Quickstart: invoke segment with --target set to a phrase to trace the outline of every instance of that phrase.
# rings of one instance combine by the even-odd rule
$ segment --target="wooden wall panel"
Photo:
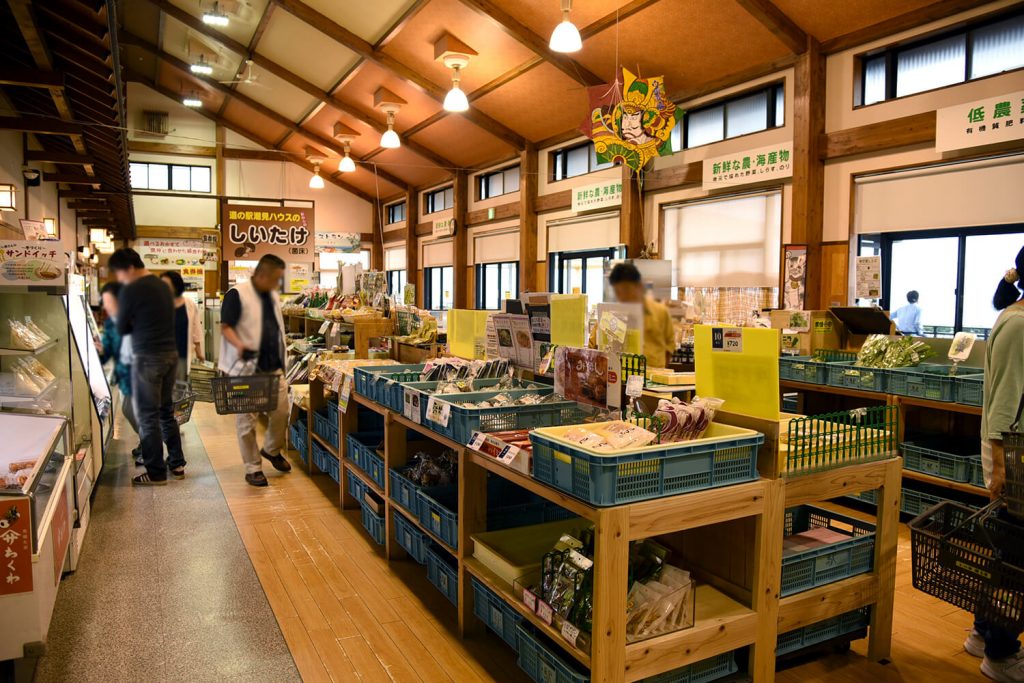
[[[826,307],[847,305],[849,286],[849,243],[844,242],[824,243],[821,249],[822,270],[821,285],[821,306]]]

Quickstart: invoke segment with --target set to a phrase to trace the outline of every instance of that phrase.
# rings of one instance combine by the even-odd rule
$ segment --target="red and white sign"
[[[7,501],[0,500],[0,596],[29,592],[33,589],[30,507],[28,498],[21,498]]]

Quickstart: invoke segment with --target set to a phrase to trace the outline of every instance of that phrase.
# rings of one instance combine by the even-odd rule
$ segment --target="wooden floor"
[[[323,474],[312,478],[297,469],[285,476],[267,468],[271,486],[260,490],[246,484],[231,417],[216,415],[210,404],[197,404],[193,416],[248,553],[304,681],[346,682],[526,681],[509,648],[492,633],[467,641],[458,637],[453,606],[426,581],[424,568],[410,561],[389,565],[378,548],[363,531],[357,513],[339,510],[337,484]],[[779,683],[878,683],[985,680],[978,671],[979,661],[964,653],[961,646],[971,621],[969,615],[911,588],[909,536],[904,526],[900,538],[892,663],[875,665],[864,658],[865,642],[858,641],[849,653],[827,655],[779,671]]]

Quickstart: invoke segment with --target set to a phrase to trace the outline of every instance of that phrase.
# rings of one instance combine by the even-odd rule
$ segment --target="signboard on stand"
[[[579,212],[620,206],[622,201],[622,179],[615,179],[575,188],[572,192],[571,208],[575,212]]]
[[[216,271],[218,266],[218,259],[216,245],[198,240],[151,238],[141,238],[133,241],[132,247],[137,251],[147,267],[158,270],[177,270],[188,266],[202,268],[203,270]]]
[[[720,188],[788,178],[792,176],[792,142],[783,143],[703,160],[702,189],[706,191]]]
[[[287,262],[314,261],[314,209],[310,207],[281,207],[235,204],[223,204],[221,217],[224,258],[231,260],[257,260],[267,254],[274,254]]]
[[[1024,139],[1024,90],[1009,94],[939,109],[936,113],[936,126],[935,149],[939,152],[945,152]]]
[[[67,285],[65,265],[67,261],[65,253],[52,242],[46,242],[15,240],[0,240],[0,286],[48,287],[66,290]]]
[[[856,298],[863,299],[881,299],[881,256],[858,256],[856,260]]]

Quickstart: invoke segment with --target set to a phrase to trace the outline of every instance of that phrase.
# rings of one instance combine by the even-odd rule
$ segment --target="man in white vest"
[[[278,292],[286,264],[276,255],[264,255],[259,261],[250,280],[240,283],[226,293],[221,308],[222,338],[219,367],[224,373],[236,375],[253,373],[253,364],[257,373],[275,373],[280,376],[278,401],[274,410],[268,413],[268,424],[262,449],[257,446],[257,413],[236,415],[236,424],[239,446],[246,471],[245,480],[251,485],[264,488],[269,483],[262,471],[262,458],[267,459],[277,471],[288,472],[292,467],[281,454],[285,444],[288,416],[288,388],[283,374],[285,367],[285,331]]]

